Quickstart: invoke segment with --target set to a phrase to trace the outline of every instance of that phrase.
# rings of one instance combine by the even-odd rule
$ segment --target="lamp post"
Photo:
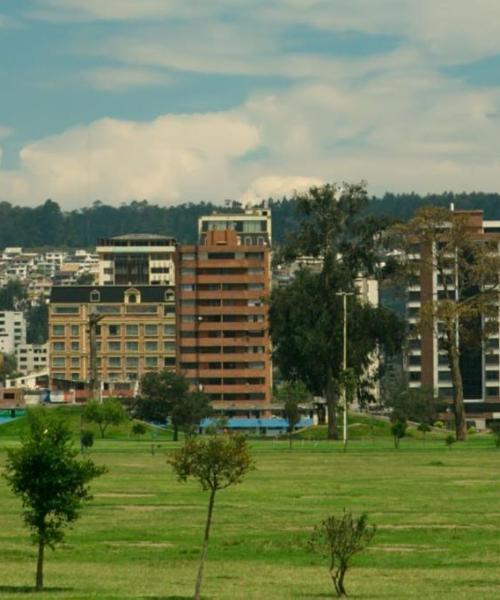
[[[347,382],[345,379],[347,375],[347,296],[353,296],[354,292],[339,292],[335,295],[343,297],[343,363],[344,381],[342,386],[343,406],[343,439],[344,451],[346,450],[347,444],[347,415],[348,411],[347,390],[346,391]]]

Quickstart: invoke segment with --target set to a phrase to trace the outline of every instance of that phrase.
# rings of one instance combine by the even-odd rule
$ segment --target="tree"
[[[179,430],[183,431],[187,437],[191,436],[199,425],[202,420],[211,416],[213,412],[208,396],[201,391],[189,391],[184,397],[176,398],[172,405],[170,417],[174,428],[174,433]]]
[[[392,230],[396,246],[400,251],[400,270],[409,282],[416,277],[430,277],[436,274],[441,288],[437,295],[422,296],[418,329],[421,335],[434,334],[438,341],[439,348],[445,351],[451,375],[456,436],[458,441],[464,441],[467,436],[462,369],[465,364],[471,361],[471,353],[481,352],[481,342],[494,331],[498,331],[498,303],[500,259],[496,242],[479,241],[468,216],[455,213],[445,208],[426,207],[419,210],[408,223],[395,226]],[[414,260],[416,249],[420,254],[420,259]]]
[[[337,437],[336,414],[340,384],[340,374],[343,370],[342,355],[342,304],[338,292],[356,292],[356,282],[360,276],[372,276],[377,273],[382,260],[380,234],[386,226],[385,222],[362,214],[368,203],[365,184],[327,184],[295,198],[299,220],[298,230],[287,240],[282,253],[284,260],[290,261],[300,255],[319,257],[322,261],[322,269],[319,276],[303,270],[287,288],[275,288],[272,293],[270,317],[275,359],[284,376],[289,379],[302,379],[312,393],[323,394],[326,398],[328,414],[328,435],[330,439]],[[356,297],[349,300],[348,365],[353,368],[357,381],[362,382],[375,351],[396,348],[401,344],[402,329],[398,319],[386,310],[361,303]]]
[[[157,422],[166,422],[171,413],[173,406],[178,405],[185,399],[189,389],[189,384],[184,375],[180,374],[165,369],[161,371],[152,372],[145,374],[141,380],[141,394],[137,400],[133,409],[134,415],[138,418],[148,421]],[[174,439],[177,440],[178,429],[174,424]]]
[[[276,400],[283,405],[283,415],[288,423],[289,442],[290,450],[292,447],[292,435],[296,426],[300,421],[301,417],[301,410],[300,405],[309,401],[311,396],[304,383],[300,381],[294,382],[286,382],[278,388],[276,395]]]
[[[5,286],[0,287],[0,310],[5,310],[10,311],[22,309],[26,303],[27,299],[27,295],[26,288],[19,279],[12,279],[7,282]]]
[[[135,422],[132,426],[131,430],[133,435],[138,436],[142,436],[146,434],[147,432],[147,428],[145,424],[141,422]]]
[[[254,468],[254,463],[250,455],[245,439],[241,437],[212,436],[205,440],[195,438],[190,440],[170,458],[169,462],[180,481],[185,481],[191,477],[197,479],[204,491],[209,491],[209,501],[199,568],[195,588],[194,600],[200,600],[204,564],[207,556],[210,531],[216,492],[241,482],[246,473]]]
[[[94,443],[94,435],[92,431],[88,430],[82,430],[80,433],[80,444],[81,452],[84,453],[84,452],[92,447]]]
[[[345,576],[353,556],[362,551],[370,544],[376,532],[376,527],[367,524],[367,515],[363,514],[356,519],[351,513],[344,510],[342,517],[331,516],[324,520],[321,524],[315,528],[310,544],[311,549],[319,552],[329,559],[329,571],[337,596],[347,596],[344,584]]]
[[[27,319],[27,342],[35,344],[44,344],[48,338],[48,305],[45,303],[41,303],[29,308],[26,315]]]
[[[14,354],[4,354],[0,353],[0,382],[4,385],[7,378],[15,376],[17,372],[17,362],[16,358]]]
[[[398,449],[400,444],[401,439],[406,436],[407,424],[404,420],[399,419],[392,423],[391,428],[391,433],[393,436],[395,448]]]
[[[116,399],[108,398],[101,403],[95,400],[88,402],[83,413],[83,417],[86,421],[97,424],[101,434],[101,438],[104,438],[107,428],[111,425],[119,425],[127,419],[127,414],[121,403]]]
[[[106,470],[89,460],[76,460],[78,452],[74,447],[71,440],[71,432],[64,421],[47,413],[43,410],[28,413],[29,432],[22,442],[22,447],[8,450],[4,476],[12,490],[22,501],[24,522],[32,531],[32,539],[38,546],[38,555],[36,571],[36,590],[43,590],[44,551],[46,547],[53,548],[64,539],[64,527],[78,518],[85,502],[91,499],[89,483],[92,479],[103,474]]]

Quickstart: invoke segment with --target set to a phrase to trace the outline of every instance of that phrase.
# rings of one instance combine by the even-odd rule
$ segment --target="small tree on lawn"
[[[311,548],[325,556],[329,561],[329,572],[338,597],[347,596],[344,584],[345,576],[353,556],[362,551],[369,545],[376,531],[376,527],[367,524],[367,515],[363,514],[355,519],[352,514],[344,510],[342,517],[331,516],[324,520],[321,524],[315,528],[310,544]]]
[[[101,434],[101,438],[104,438],[107,428],[111,425],[119,425],[127,419],[127,414],[121,403],[115,399],[108,399],[101,403],[97,401],[90,401],[86,406],[84,410],[83,417],[86,421],[97,424]]]
[[[303,382],[299,381],[293,382],[286,382],[280,386],[276,394],[276,400],[283,405],[283,415],[288,423],[289,442],[290,450],[292,447],[292,435],[296,426],[300,422],[301,414],[300,404],[308,402],[310,398],[310,394]]]
[[[170,458],[169,462],[180,481],[186,481],[190,476],[198,480],[204,491],[209,491],[210,495],[202,549],[199,568],[195,588],[195,600],[200,600],[204,564],[207,556],[210,530],[215,499],[217,491],[241,482],[245,474],[254,467],[254,463],[249,453],[246,441],[241,437],[214,436],[204,440],[195,438],[190,440]]]
[[[43,590],[44,551],[47,546],[52,549],[65,538],[63,528],[78,518],[84,503],[91,499],[88,484],[92,479],[104,473],[106,468],[97,466],[90,460],[77,460],[78,451],[72,445],[70,428],[61,419],[47,414],[43,411],[37,411],[28,414],[29,431],[20,448],[8,450],[6,466],[4,476],[12,490],[22,501],[24,522],[32,531],[32,539],[38,546],[38,555],[36,571],[36,590]]]
[[[500,449],[500,422],[494,422],[490,427],[494,437],[494,442],[496,447]]]
[[[392,424],[391,428],[391,432],[393,436],[395,448],[398,449],[400,444],[400,440],[406,435],[407,425],[406,421],[399,420]]]
[[[175,430],[180,430],[184,432],[186,437],[190,437],[196,430],[202,420],[211,416],[213,412],[208,396],[201,391],[192,391],[187,393],[184,397],[174,401],[171,411],[171,419]]]

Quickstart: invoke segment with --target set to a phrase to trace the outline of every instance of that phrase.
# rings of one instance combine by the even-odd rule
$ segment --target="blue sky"
[[[35,204],[50,196],[66,208],[81,206],[97,199],[114,204],[142,197],[164,204],[203,200],[221,201],[229,197],[252,202],[266,196],[280,196],[327,181],[366,179],[370,192],[399,191],[431,192],[473,190],[500,191],[500,4],[494,0],[309,0],[13,0],[0,0],[0,199],[22,204]]]

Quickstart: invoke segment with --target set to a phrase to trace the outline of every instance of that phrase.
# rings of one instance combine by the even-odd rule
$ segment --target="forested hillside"
[[[44,246],[93,247],[99,237],[138,232],[168,234],[174,236],[180,243],[195,243],[197,235],[197,220],[200,215],[209,214],[216,209],[222,212],[229,212],[243,209],[239,203],[233,202],[221,206],[211,203],[188,203],[166,207],[144,201],[136,201],[116,207],[106,205],[97,201],[92,206],[63,213],[56,201],[49,200],[33,208],[16,206],[0,201],[0,247],[10,246],[39,247]],[[372,198],[368,211],[373,214],[391,216],[398,219],[408,219],[418,207],[429,204],[448,206],[453,201],[457,209],[484,209],[486,219],[500,219],[500,194],[490,193],[447,194],[420,196],[416,194],[387,194],[381,198]],[[275,243],[281,243],[285,235],[295,227],[294,201],[286,199],[270,201],[273,217],[273,235]]]

